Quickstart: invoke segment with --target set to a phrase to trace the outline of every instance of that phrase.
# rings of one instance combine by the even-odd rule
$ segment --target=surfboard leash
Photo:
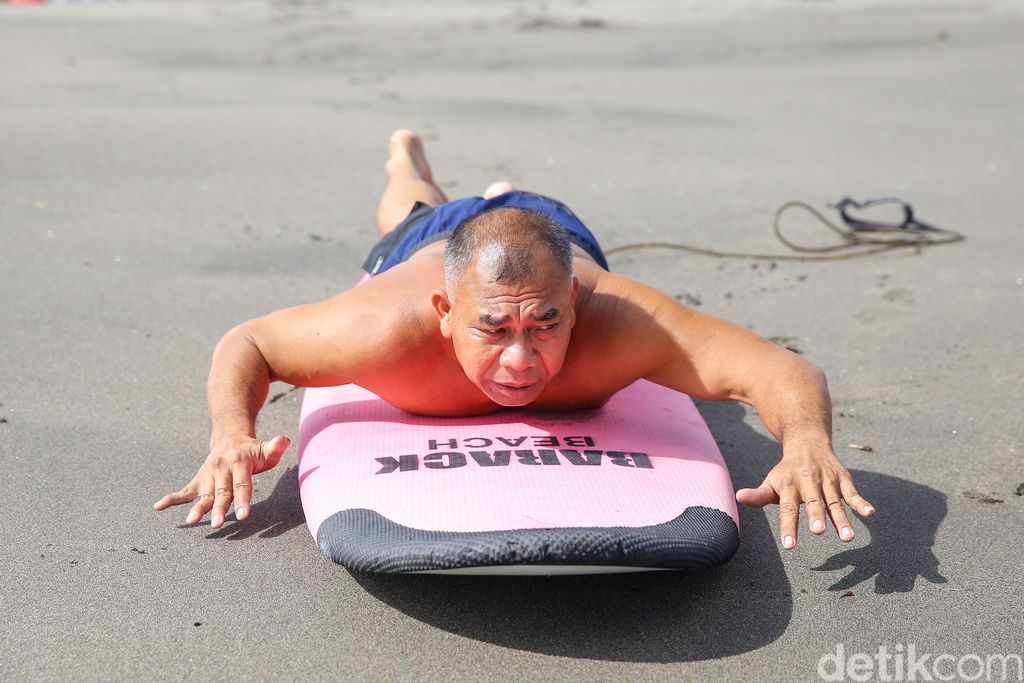
[[[962,241],[967,237],[959,232],[930,225],[915,218],[911,204],[897,198],[889,197],[870,199],[861,202],[844,196],[840,201],[828,206],[839,211],[845,225],[839,225],[804,201],[789,201],[779,207],[774,216],[773,231],[778,240],[798,254],[774,254],[731,252],[674,242],[655,241],[631,243],[611,248],[605,252],[606,256],[635,250],[661,248],[720,258],[780,261],[829,261],[853,259],[904,248],[919,248]],[[842,239],[841,243],[818,247],[797,244],[784,235],[781,228],[781,216],[787,211],[795,208],[805,210]],[[850,206],[859,210],[875,205],[897,203],[904,209],[904,220],[900,223],[887,223],[864,220],[850,215],[847,210]]]

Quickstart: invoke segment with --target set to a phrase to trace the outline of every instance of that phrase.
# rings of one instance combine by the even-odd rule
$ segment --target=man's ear
[[[445,338],[451,339],[452,335],[452,305],[445,290],[439,289],[434,291],[431,297],[431,302],[433,307],[439,318],[440,331]]]

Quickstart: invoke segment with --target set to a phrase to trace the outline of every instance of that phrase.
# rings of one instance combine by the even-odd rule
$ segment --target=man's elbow
[[[828,386],[827,377],[824,371],[816,365],[802,358],[797,357],[795,366],[792,372],[792,381],[803,387],[807,387],[821,394],[828,395]]]
[[[260,343],[259,324],[259,319],[253,319],[237,325],[222,336],[215,349],[214,353],[215,357],[223,352],[228,350],[230,356],[236,358],[241,362],[246,363],[253,362],[258,358],[266,368],[270,381],[276,381],[275,374],[263,351]]]
[[[253,326],[254,321],[250,320],[237,325],[222,335],[216,346],[216,350],[242,344],[249,345],[258,350],[259,348]]]
[[[827,393],[827,377],[821,368],[791,351],[777,347],[770,351],[770,357],[757,364],[757,369],[748,385],[747,402],[757,402],[757,398],[767,395],[776,395],[780,391],[787,395],[802,390],[811,389]]]

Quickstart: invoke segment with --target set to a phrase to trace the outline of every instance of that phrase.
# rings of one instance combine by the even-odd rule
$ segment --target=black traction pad
[[[721,510],[694,505],[669,522],[641,527],[584,527],[466,532],[454,532],[423,530],[400,525],[369,509],[350,509],[337,512],[324,521],[318,531],[318,545],[327,557],[353,571],[371,573],[400,573],[527,565],[567,565],[601,567],[629,567],[655,569],[700,569],[724,563],[735,553],[740,541],[737,526],[730,516]]]

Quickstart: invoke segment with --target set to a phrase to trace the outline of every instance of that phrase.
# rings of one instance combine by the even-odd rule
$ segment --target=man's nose
[[[501,356],[501,363],[503,367],[515,372],[521,372],[531,369],[536,363],[537,355],[530,340],[524,335],[512,340],[505,348]]]

